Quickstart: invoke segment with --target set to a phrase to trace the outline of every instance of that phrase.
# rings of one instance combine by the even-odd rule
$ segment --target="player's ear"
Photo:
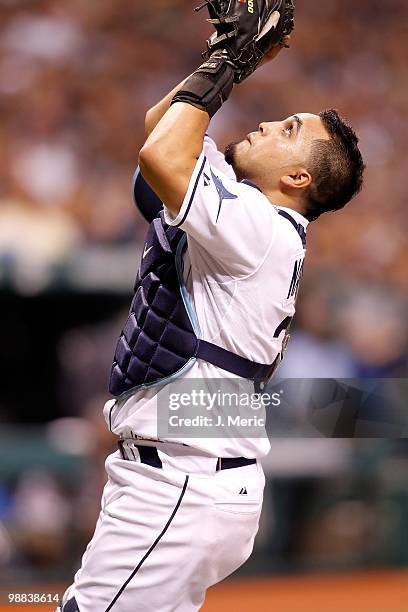
[[[310,185],[312,181],[312,177],[310,173],[304,168],[300,168],[292,173],[282,176],[280,180],[281,184],[282,191],[286,191],[296,189],[305,189]]]

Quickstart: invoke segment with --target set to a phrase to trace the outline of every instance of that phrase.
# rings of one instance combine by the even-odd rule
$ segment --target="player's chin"
[[[250,146],[248,139],[243,141],[229,143],[226,148],[224,153],[226,162],[234,168],[239,164],[239,159],[241,155],[244,151],[246,147]]]

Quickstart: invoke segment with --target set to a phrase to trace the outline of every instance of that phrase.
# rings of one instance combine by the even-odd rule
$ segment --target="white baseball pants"
[[[182,455],[173,450],[158,450],[164,468],[152,467],[141,462],[122,459],[119,451],[109,456],[106,461],[108,480],[103,493],[100,514],[94,535],[83,556],[82,565],[66,595],[64,601],[74,596],[80,612],[191,612],[200,609],[204,601],[206,589],[225,578],[243,564],[251,554],[260,516],[265,479],[260,462],[252,465],[216,471],[217,459],[206,456],[186,455],[186,450],[180,447]]]

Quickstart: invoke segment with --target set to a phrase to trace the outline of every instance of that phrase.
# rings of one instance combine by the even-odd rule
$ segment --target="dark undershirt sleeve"
[[[163,209],[163,205],[161,201],[145,180],[140,172],[139,166],[134,175],[132,184],[133,188],[133,196],[135,204],[148,223],[150,223],[158,216],[159,212]]]

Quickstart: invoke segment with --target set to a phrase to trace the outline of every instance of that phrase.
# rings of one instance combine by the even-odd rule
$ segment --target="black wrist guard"
[[[227,99],[232,91],[234,78],[234,70],[226,60],[221,56],[213,56],[199,67],[187,80],[180,91],[173,98],[172,103],[179,102],[187,103],[207,112],[211,119]]]

